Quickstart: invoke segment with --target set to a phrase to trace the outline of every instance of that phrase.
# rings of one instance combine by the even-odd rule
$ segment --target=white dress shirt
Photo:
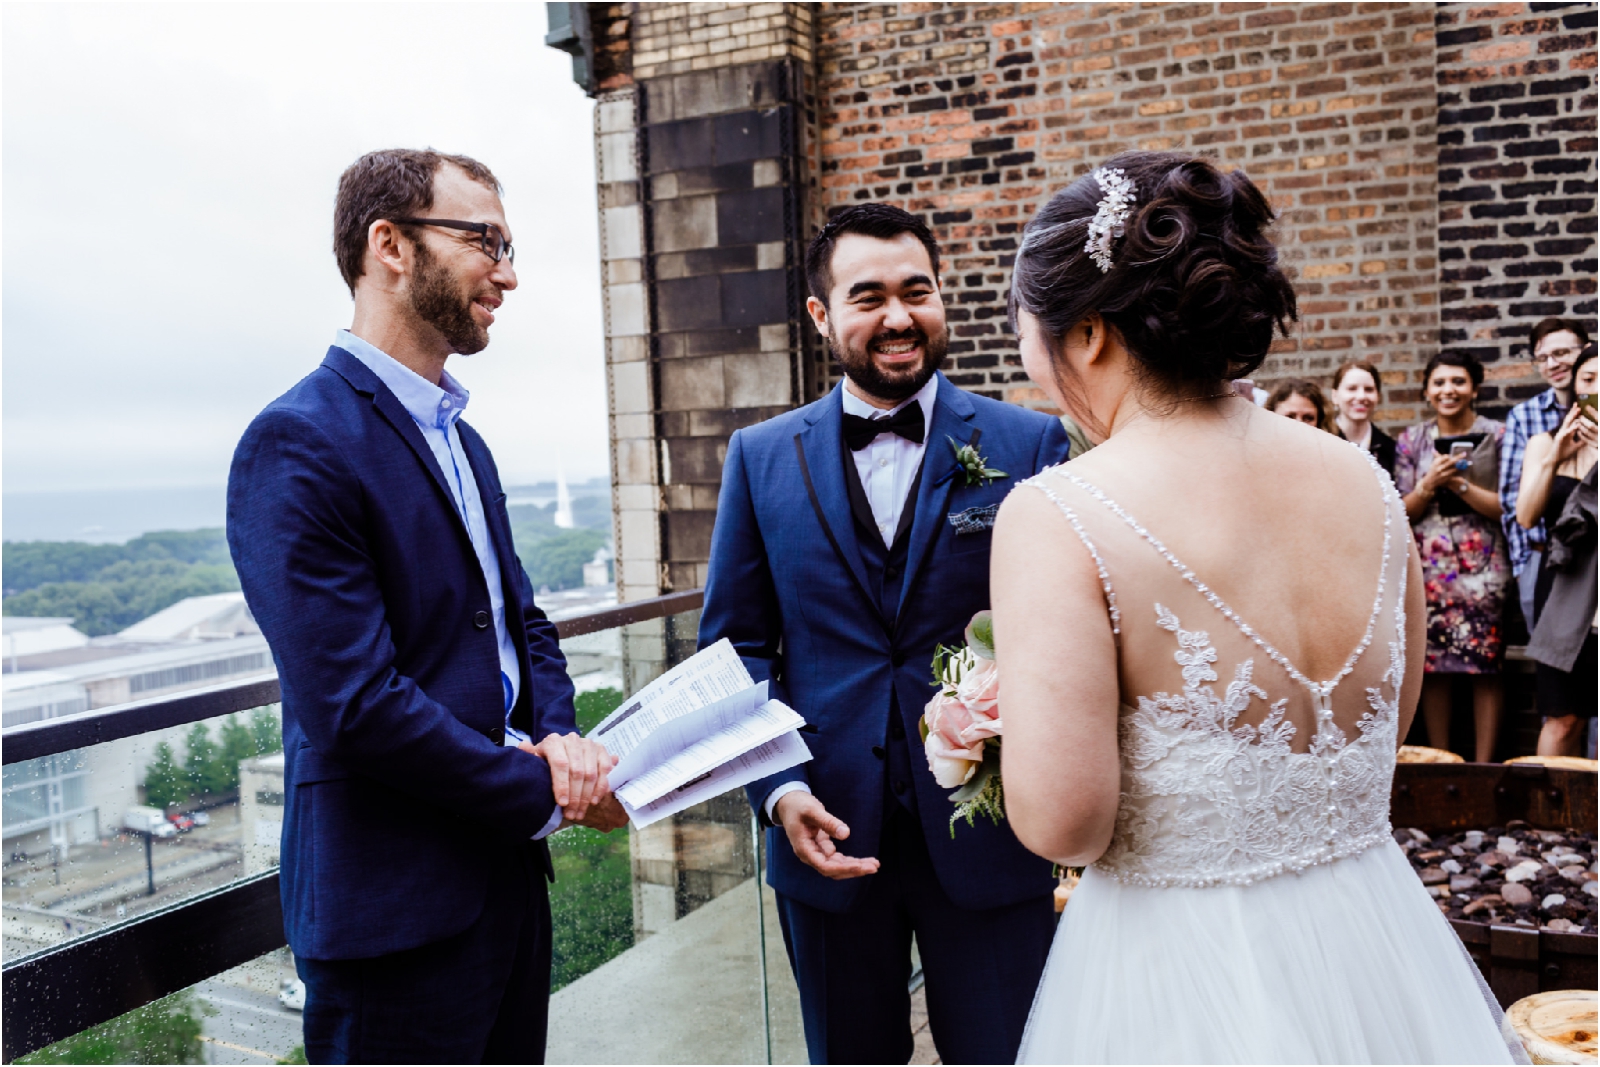
[[[852,392],[848,382],[842,389],[844,413],[874,420],[887,419],[914,402],[921,406],[924,418],[924,441],[916,443],[892,433],[881,433],[866,446],[853,454],[854,463],[878,530],[886,546],[892,546],[907,500],[911,485],[925,456],[939,381],[936,375],[911,397],[889,409],[876,408]],[[773,814],[777,801],[794,790],[811,792],[807,784],[796,780],[779,785],[769,793],[763,805],[769,821],[775,822]]]
[[[925,454],[939,382],[936,377],[929,380],[916,394],[890,409],[879,409],[857,396],[847,383],[843,389],[843,413],[874,420],[887,419],[913,403],[920,404],[924,417],[924,442],[916,443],[892,433],[880,434],[864,448],[853,453],[855,467],[878,529],[886,546],[892,546],[911,485]]]
[[[520,687],[520,668],[505,616],[505,600],[497,554],[488,531],[483,502],[470,464],[462,449],[457,425],[471,394],[445,371],[437,387],[382,351],[347,330],[338,330],[335,343],[367,367],[391,391],[414,420],[443,473],[453,501],[466,526],[488,590],[499,655],[501,688],[505,707],[505,746],[515,746],[529,737],[511,726],[510,718]],[[563,813],[558,806],[544,829],[534,836],[536,840],[558,828]]]

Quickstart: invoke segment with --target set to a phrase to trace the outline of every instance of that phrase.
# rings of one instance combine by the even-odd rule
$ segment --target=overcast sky
[[[340,172],[363,152],[384,146],[431,147],[475,156],[500,176],[518,252],[519,290],[508,294],[486,351],[448,364],[473,394],[466,417],[488,439],[507,484],[551,478],[560,465],[572,481],[607,472],[606,416],[590,103],[571,80],[569,58],[544,46],[545,4],[11,4],[0,9],[0,182],[4,484],[7,491],[222,484],[236,440],[255,412],[317,365],[337,329],[350,323],[351,303],[330,251],[333,196]]]

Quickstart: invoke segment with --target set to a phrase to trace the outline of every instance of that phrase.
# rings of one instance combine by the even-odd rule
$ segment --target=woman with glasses
[[[1504,424],[1478,415],[1474,407],[1485,371],[1471,354],[1446,351],[1434,356],[1424,371],[1424,397],[1435,416],[1407,429],[1397,441],[1394,479],[1412,525],[1422,562],[1428,611],[1427,655],[1421,705],[1431,746],[1448,749],[1453,675],[1467,675],[1472,678],[1476,762],[1492,759],[1503,702],[1499,676],[1503,649],[1501,619],[1505,590],[1511,577],[1500,528],[1501,505],[1495,489]]]
[[[1338,435],[1369,452],[1383,469],[1393,477],[1395,466],[1396,444],[1394,439],[1372,424],[1370,420],[1372,413],[1382,398],[1381,382],[1376,367],[1368,361],[1352,360],[1341,365],[1335,373],[1333,381],[1332,399],[1336,412],[1336,428]]]
[[[1557,431],[1539,434],[1528,440],[1514,520],[1527,531],[1541,524],[1553,530],[1572,493],[1596,465],[1597,453],[1596,411],[1593,402],[1600,373],[1595,346],[1590,344],[1575,359],[1565,401],[1568,410]],[[1596,642],[1593,619],[1581,618],[1575,622],[1589,633],[1571,670],[1563,671],[1541,662],[1536,662],[1536,710],[1543,718],[1538,745],[1539,755],[1582,755],[1581,721],[1596,713]],[[1542,557],[1535,586],[1533,630],[1544,613],[1556,572]]]

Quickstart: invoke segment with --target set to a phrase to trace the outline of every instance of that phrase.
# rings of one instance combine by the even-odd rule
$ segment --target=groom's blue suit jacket
[[[913,750],[911,762],[921,826],[941,885],[956,905],[976,909],[1004,906],[1052,892],[1051,864],[1026,851],[1006,824],[947,825],[953,806],[926,766],[916,725],[932,692],[931,663],[937,644],[958,645],[973,614],[989,606],[989,554],[992,531],[957,534],[949,515],[998,503],[1020,480],[1068,458],[1069,441],[1058,418],[962,392],[941,376],[916,498],[905,505],[915,509],[897,618],[885,618],[868,585],[845,478],[857,476],[843,454],[841,392],[733,434],[725,461],[699,638],[702,646],[728,637],[756,680],[770,680],[772,694],[794,707],[816,731],[804,735],[814,760],[754,784],[747,790],[758,811],[770,790],[787,781],[802,781],[852,832],[838,847],[851,856],[876,856],[883,824],[887,763],[880,755],[888,730],[892,687]],[[819,909],[847,911],[870,879],[828,880],[798,860],[781,831],[768,830],[769,880],[776,890]],[[1008,474],[986,486],[968,486],[955,470],[953,442],[975,443],[989,465]]]
[[[228,486],[227,538],[247,601],[272,650],[282,687],[286,811],[281,846],[281,891],[287,939],[296,954],[314,959],[368,958],[437,941],[466,929],[483,910],[494,851],[525,846],[555,810],[547,766],[539,759],[503,745],[505,710],[497,641],[484,574],[438,464],[412,417],[388,388],[353,356],[335,346],[320,367],[267,407],[248,427],[235,453]],[[458,422],[460,441],[475,476],[501,571],[506,623],[521,664],[521,685],[511,722],[536,738],[575,730],[573,691],[553,626],[535,605],[531,585],[514,552],[503,490],[488,447],[466,423]]]

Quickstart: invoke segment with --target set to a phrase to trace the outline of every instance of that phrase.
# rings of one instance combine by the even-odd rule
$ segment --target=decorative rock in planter
[[[1597,979],[1596,913],[1600,908],[1600,881],[1596,875],[1597,776],[1593,773],[1537,766],[1401,763],[1396,768],[1391,814],[1395,840],[1418,872],[1434,867],[1426,890],[1451,924],[1503,1007],[1539,991],[1595,987]],[[1444,868],[1451,859],[1461,866],[1459,875]],[[1476,886],[1457,879],[1476,878]]]

